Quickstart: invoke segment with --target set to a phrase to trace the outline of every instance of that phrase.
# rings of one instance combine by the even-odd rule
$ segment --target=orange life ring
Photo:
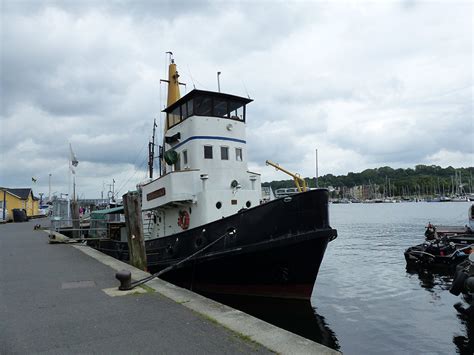
[[[180,211],[179,214],[178,221],[178,225],[184,230],[188,229],[189,228],[190,218],[189,213],[186,211]]]

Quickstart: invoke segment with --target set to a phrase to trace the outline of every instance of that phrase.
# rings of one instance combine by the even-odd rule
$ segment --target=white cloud
[[[215,71],[221,71],[222,90],[245,96],[247,89],[254,101],[248,108],[248,133],[250,168],[263,173],[262,180],[287,178],[263,164],[267,158],[305,176],[314,176],[314,149],[319,148],[319,174],[341,174],[379,166],[410,167],[420,163],[471,167],[474,148],[472,2],[424,2],[309,2],[269,3],[175,2],[71,2],[49,1],[43,3],[3,1],[1,50],[2,101],[0,109],[1,185],[28,186],[33,175],[40,177],[35,189],[45,191],[49,172],[57,189],[66,192],[68,143],[72,143],[80,162],[76,177],[85,197],[98,197],[104,181],[115,181],[125,189],[132,189],[146,174],[146,145],[151,132],[153,118],[157,118],[164,103],[164,92],[160,96],[159,79],[165,76],[165,51],[174,51],[182,81],[193,87],[216,90]]]

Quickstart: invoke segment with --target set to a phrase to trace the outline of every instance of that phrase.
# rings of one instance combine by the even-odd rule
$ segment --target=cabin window
[[[182,106],[181,104],[181,118],[184,119],[188,117],[186,104],[185,102]]]
[[[201,96],[197,96],[194,100],[194,109],[196,114],[198,115],[207,116],[211,116],[212,114],[212,102],[211,97]]]
[[[181,118],[180,107],[176,107],[172,112],[168,113],[167,118],[167,120],[168,128],[173,126],[180,122],[181,120]]]
[[[235,119],[242,120],[240,121],[245,121],[245,105],[242,105],[242,103],[237,101],[229,101],[229,104],[230,118]]]
[[[187,110],[188,116],[192,116],[193,114],[193,101],[191,98],[187,103]]]
[[[221,160],[229,160],[229,148],[227,147],[221,146]]]
[[[213,115],[219,117],[228,117],[228,101],[222,99],[216,98],[214,98],[214,106]]]
[[[242,161],[242,148],[235,148],[236,161]]]
[[[204,158],[207,159],[213,159],[213,147],[211,146],[204,146]]]
[[[187,150],[185,150],[182,152],[183,160],[183,164],[185,168],[188,164],[188,161]]]

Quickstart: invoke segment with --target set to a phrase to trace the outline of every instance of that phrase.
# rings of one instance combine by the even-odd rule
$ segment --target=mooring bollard
[[[120,282],[119,290],[129,290],[132,288],[131,285],[131,272],[126,270],[122,270],[122,271],[117,272],[115,276]]]

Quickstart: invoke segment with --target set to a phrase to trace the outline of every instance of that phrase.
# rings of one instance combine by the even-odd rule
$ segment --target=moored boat
[[[407,265],[412,266],[448,267],[454,267],[469,257],[470,253],[474,251],[474,247],[471,243],[467,245],[454,243],[447,238],[443,238],[425,242],[407,249],[404,253]]]
[[[261,204],[260,174],[249,171],[247,166],[246,109],[251,99],[223,93],[195,89],[180,98],[177,66],[170,58],[168,86],[168,106],[164,111],[166,115],[163,144],[160,148],[160,176],[139,186],[142,209],[146,218],[144,229],[148,238],[145,242],[148,266],[151,271],[161,271],[173,265],[176,266],[161,277],[178,285],[204,292],[286,298],[309,299],[328,243],[337,236],[336,230],[330,227],[328,211],[328,190],[319,189],[302,192]],[[92,243],[95,247],[123,260],[128,260],[128,245],[118,240],[105,240]]]

